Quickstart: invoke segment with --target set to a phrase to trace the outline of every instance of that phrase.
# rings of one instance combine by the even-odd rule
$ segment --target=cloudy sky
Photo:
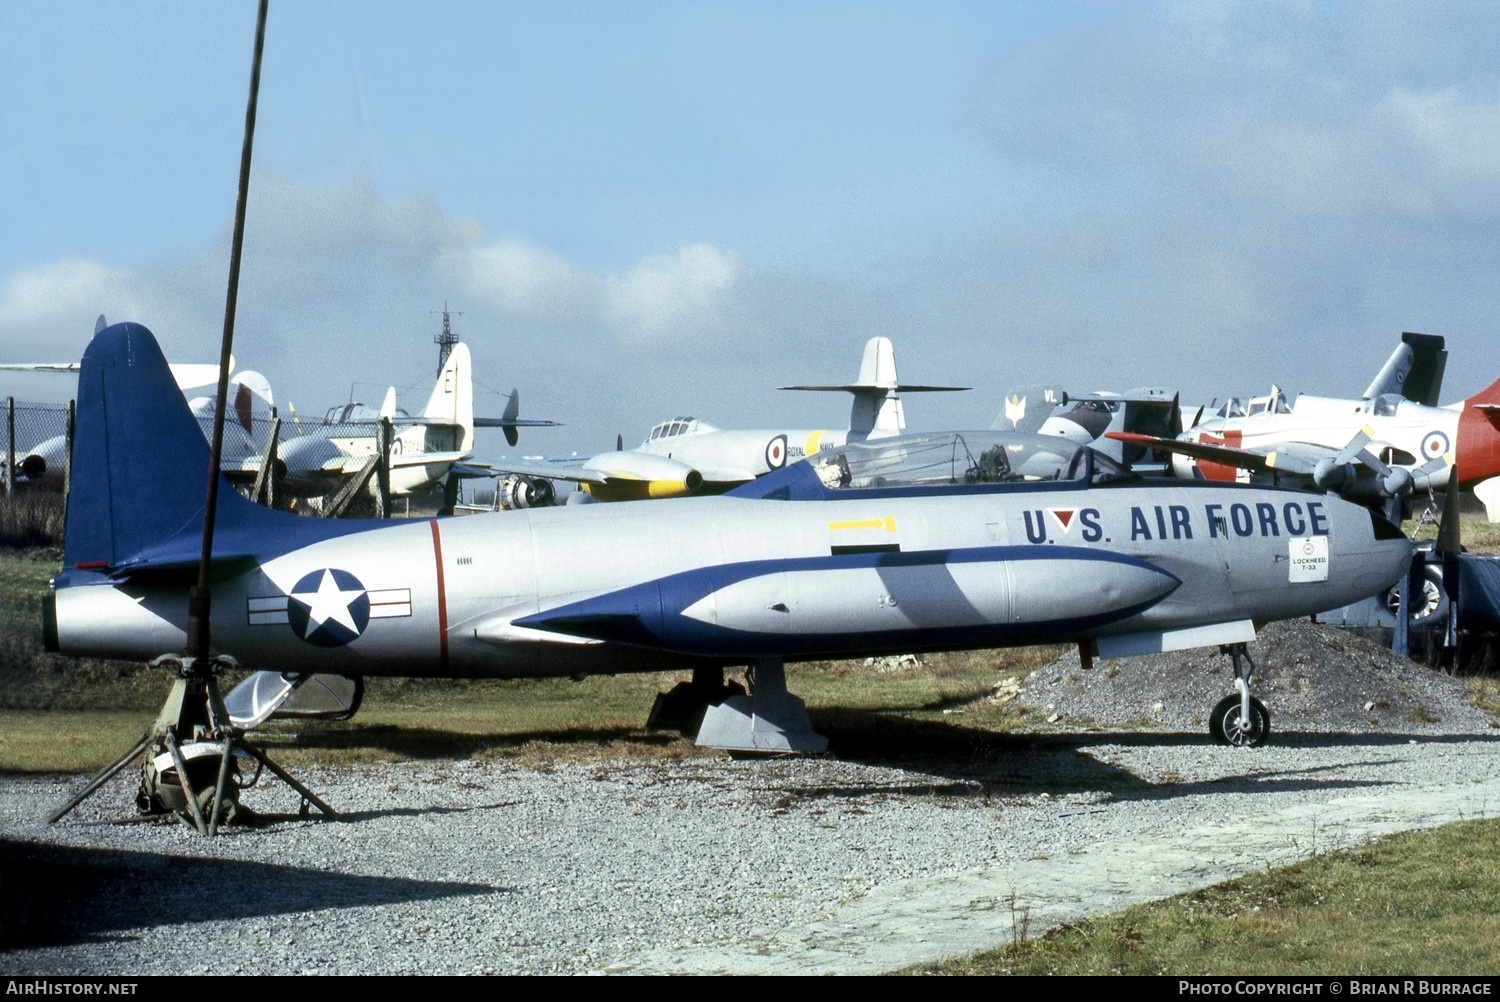
[[[487,388],[521,387],[524,415],[565,420],[569,428],[524,436],[526,452],[605,448],[679,412],[731,427],[845,425],[846,398],[775,392],[778,384],[851,380],[866,338],[889,335],[905,380],[974,385],[972,393],[908,398],[911,428],[987,427],[1010,385],[1048,380],[1079,390],[1169,385],[1193,401],[1268,387],[1357,396],[1404,329],[1445,334],[1451,354],[1444,400],[1472,394],[1500,375],[1500,10],[1490,3],[587,2],[275,2],[268,26],[235,353],[305,414],[397,385],[412,408],[426,396],[445,301]],[[175,360],[216,358],[255,16],[254,3],[9,0],[0,5],[0,362],[77,358],[99,313],[149,325]],[[0,380],[0,392],[29,400],[58,395],[55,380],[19,375]]]

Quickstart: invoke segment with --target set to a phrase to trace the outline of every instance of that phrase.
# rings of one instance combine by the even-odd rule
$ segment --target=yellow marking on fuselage
[[[882,529],[887,532],[895,532],[895,517],[887,516],[883,518],[860,520],[837,521],[828,523],[828,530],[833,531],[855,529]]]
[[[820,429],[810,433],[804,445],[804,456],[812,456],[819,450],[823,433]]]

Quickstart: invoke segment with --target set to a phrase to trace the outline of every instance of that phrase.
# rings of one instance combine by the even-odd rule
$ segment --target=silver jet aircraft
[[[906,428],[901,393],[963,391],[968,387],[905,384],[898,378],[892,342],[886,337],[873,337],[865,344],[856,381],[847,384],[786,386],[784,390],[846,392],[853,396],[848,429],[723,429],[692,417],[679,417],[654,425],[645,441],[636,448],[596,454],[578,465],[503,462],[495,468],[513,475],[500,484],[501,504],[511,508],[538,507],[553,503],[556,493],[548,481],[559,479],[579,482],[579,500],[620,501],[721,493],[782,468],[825,447],[898,435]]]
[[[1260,623],[1342,606],[1393,585],[1407,569],[1412,547],[1396,528],[1369,510],[1325,494],[1245,485],[1144,481],[1087,448],[1072,449],[1062,462],[1010,457],[1004,432],[840,446],[720,496],[393,522],[308,520],[259,507],[221,491],[214,542],[211,627],[214,646],[252,669],[354,676],[534,677],[753,666],[753,691],[710,708],[698,738],[704,745],[766,751],[821,749],[801,702],[785,691],[783,662],[1067,641],[1100,656],[1249,641]],[[208,452],[148,330],[122,323],[96,335],[83,360],[64,566],[44,607],[47,648],[71,655],[142,659],[184,648],[188,590],[199,557]],[[1243,678],[1214,712],[1211,728],[1222,741],[1258,745],[1269,731],[1269,717]]]

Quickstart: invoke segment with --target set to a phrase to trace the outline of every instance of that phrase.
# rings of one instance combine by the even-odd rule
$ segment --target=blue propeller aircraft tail
[[[199,427],[188,410],[153,336],[144,326],[122,322],[98,331],[86,350],[80,367],[64,555],[65,568],[112,569],[148,546],[195,526],[200,537],[210,451]]]
[[[117,577],[140,570],[182,569],[196,565],[200,555],[210,450],[199,425],[189,409],[151,332],[137,323],[119,323],[97,332],[85,352],[80,368],[67,514],[63,584],[75,573],[102,573]],[[367,527],[368,523],[326,523],[273,512],[244,499],[221,476],[216,521],[215,561],[280,550]]]

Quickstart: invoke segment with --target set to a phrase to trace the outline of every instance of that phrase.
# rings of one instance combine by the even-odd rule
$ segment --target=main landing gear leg
[[[94,777],[81,792],[51,814],[48,823],[58,821],[143,752],[147,753],[137,800],[141,819],[172,814],[192,824],[202,835],[215,836],[220,825],[244,819],[250,812],[238,805],[239,790],[255,781],[241,781],[240,764],[254,762],[274,773],[303,797],[304,813],[310,804],[329,817],[335,812],[257,749],[246,744],[240,732],[232,724],[219,693],[217,674],[222,668],[235,666],[229,658],[199,659],[166,654],[152,662],[152,667],[172,667],[177,677],[157,719],[131,751]]]
[[[1227,696],[1214,706],[1209,719],[1209,731],[1218,744],[1245,747],[1257,747],[1264,744],[1270,733],[1270,715],[1264,705],[1250,694],[1250,682],[1256,668],[1244,643],[1220,646],[1221,653],[1228,654],[1233,660],[1236,694]],[[1250,665],[1247,673],[1242,667],[1241,658]]]
[[[755,661],[750,674],[751,694],[734,696],[707,710],[696,743],[701,746],[720,748],[734,752],[766,754],[821,753],[827,750],[827,739],[813,730],[804,702],[786,690],[784,666],[782,658],[760,658]]]

